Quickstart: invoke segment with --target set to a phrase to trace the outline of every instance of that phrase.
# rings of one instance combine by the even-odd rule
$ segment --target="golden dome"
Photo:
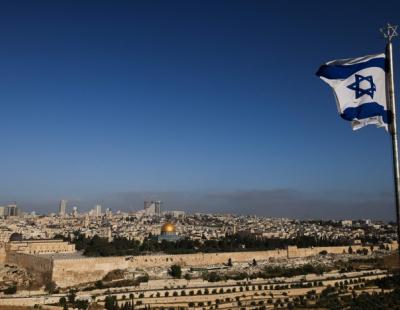
[[[176,232],[176,228],[174,224],[170,223],[165,223],[161,228],[161,232],[164,233],[171,233]]]

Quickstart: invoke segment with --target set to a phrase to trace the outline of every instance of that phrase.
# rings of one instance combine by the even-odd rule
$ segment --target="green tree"
[[[68,300],[68,302],[73,304],[75,302],[76,294],[75,290],[70,290],[67,296]]]
[[[106,310],[117,310],[118,308],[118,306],[116,296],[108,295],[105,299],[105,303],[104,305]]]
[[[59,300],[59,304],[63,306],[67,303],[67,301],[65,297],[61,297]]]
[[[50,294],[52,294],[56,292],[57,288],[57,286],[55,282],[54,281],[50,281],[45,284],[45,291],[46,291]]]
[[[182,273],[181,268],[181,266],[176,264],[175,264],[171,266],[168,273],[169,273],[169,275],[175,278],[181,278]]]
[[[102,289],[104,286],[103,281],[99,280],[95,282],[95,287],[98,289]]]

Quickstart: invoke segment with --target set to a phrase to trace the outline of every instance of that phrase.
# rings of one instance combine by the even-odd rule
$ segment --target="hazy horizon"
[[[368,219],[390,221],[394,221],[393,199],[390,193],[380,192],[377,199],[374,195],[364,195],[363,199],[344,199],[339,197],[328,200],[325,195],[335,196],[335,193],[322,193],[316,194],[304,193],[291,189],[277,189],[273,190],[222,191],[218,192],[202,191],[166,192],[128,192],[110,193],[96,197],[80,196],[61,197],[68,200],[67,212],[71,212],[73,206],[77,206],[80,212],[87,212],[97,204],[101,204],[104,210],[109,207],[113,212],[119,211],[128,212],[142,210],[144,200],[163,200],[163,210],[181,210],[191,213],[225,213],[241,215],[254,215],[278,218],[282,217],[296,219],[321,219],[325,220],[352,219]],[[26,212],[35,211],[40,214],[58,213],[59,200],[54,199],[16,202]],[[347,193],[356,196],[361,193]],[[367,215],[364,210],[369,210]]]

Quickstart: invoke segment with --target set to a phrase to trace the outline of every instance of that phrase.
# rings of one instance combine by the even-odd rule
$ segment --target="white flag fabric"
[[[391,120],[391,114],[387,107],[386,92],[386,59],[385,54],[377,54],[356,58],[337,60],[331,61],[321,66],[316,74],[324,81],[332,87],[336,98],[338,110],[342,118],[351,122],[354,131],[370,124],[374,124],[378,127],[383,127],[388,131],[388,125]]]

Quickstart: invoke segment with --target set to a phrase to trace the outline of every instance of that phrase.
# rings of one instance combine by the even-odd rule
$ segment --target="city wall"
[[[103,257],[101,258],[92,258],[70,259],[58,259],[53,261],[53,265],[52,280],[56,282],[58,286],[62,287],[71,286],[82,283],[100,280],[109,272],[116,269],[125,269],[129,267],[127,260],[123,257]]]
[[[7,252],[5,263],[12,265],[16,265],[21,267],[25,269],[34,275],[35,279],[38,284],[44,284],[50,280],[51,280],[53,268],[53,261],[49,258],[41,257],[36,255],[24,254],[26,253]]]
[[[324,251],[331,254],[341,254],[348,253],[350,247],[355,254],[358,250],[362,250],[364,249],[368,251],[369,254],[371,252],[371,248],[360,245],[351,245],[353,246],[345,246],[325,247],[303,248],[297,248],[297,246],[289,246],[287,250],[287,257],[289,258],[304,257],[317,255]],[[379,247],[373,247],[373,251],[379,249]]]
[[[15,241],[11,241],[6,244],[6,252],[16,252],[30,254],[38,254],[61,253],[75,253],[75,244],[71,244],[62,240],[54,239],[56,240],[31,240]]]
[[[349,246],[331,247],[298,248],[295,246],[290,246],[286,249],[265,251],[241,252],[207,253],[169,255],[165,254],[157,255],[133,256],[119,257],[108,257],[82,258],[68,257],[60,259],[24,253],[12,252],[7,252],[6,258],[6,262],[10,264],[15,264],[24,268],[31,272],[43,283],[52,279],[61,287],[71,286],[88,282],[94,282],[101,279],[109,272],[116,269],[163,267],[169,267],[174,264],[178,264],[184,267],[197,267],[226,264],[230,258],[234,262],[251,263],[254,259],[257,261],[267,260],[271,258],[291,258],[312,256],[317,255],[323,251],[333,254],[349,253]],[[370,253],[371,248],[358,245],[351,246],[354,253],[358,250],[365,249]]]
[[[214,265],[227,263],[230,258],[234,262],[250,262],[254,259],[257,261],[265,260],[271,258],[282,258],[287,257],[287,250],[272,250],[268,251],[237,252],[211,253],[199,253],[195,254],[173,255],[136,256],[129,259],[131,267],[137,266],[146,267],[160,266],[163,267],[171,266],[173,264],[178,264],[182,266],[199,267],[197,266]]]
[[[178,264],[182,266],[193,267],[227,263],[230,258],[234,262],[252,262],[254,259],[259,261],[274,257],[277,258],[283,258],[287,257],[287,250],[274,250],[270,251],[240,252],[210,253],[187,254],[179,255],[151,255],[143,256],[121,257],[88,258],[74,259],[57,259],[53,261],[53,271],[52,278],[58,285],[62,287],[74,285],[84,282],[93,282],[101,279],[109,272],[116,269],[139,268],[162,267],[169,267],[174,264]]]
[[[116,269],[141,268],[162,267],[169,267],[174,264],[178,264],[184,267],[197,267],[222,264],[227,263],[230,258],[234,262],[246,262],[250,263],[254,260],[259,261],[266,260],[270,258],[287,258],[304,257],[316,255],[323,251],[332,254],[339,254],[348,253],[349,246],[331,247],[299,248],[295,246],[291,246],[284,250],[257,251],[251,252],[200,253],[194,254],[170,255],[153,255],[139,256],[90,258],[68,259],[57,259],[53,261],[52,279],[61,287],[70,286],[86,282],[93,282],[101,279],[109,272]],[[352,247],[353,252],[362,249],[367,249],[370,254],[370,248],[356,245]]]

